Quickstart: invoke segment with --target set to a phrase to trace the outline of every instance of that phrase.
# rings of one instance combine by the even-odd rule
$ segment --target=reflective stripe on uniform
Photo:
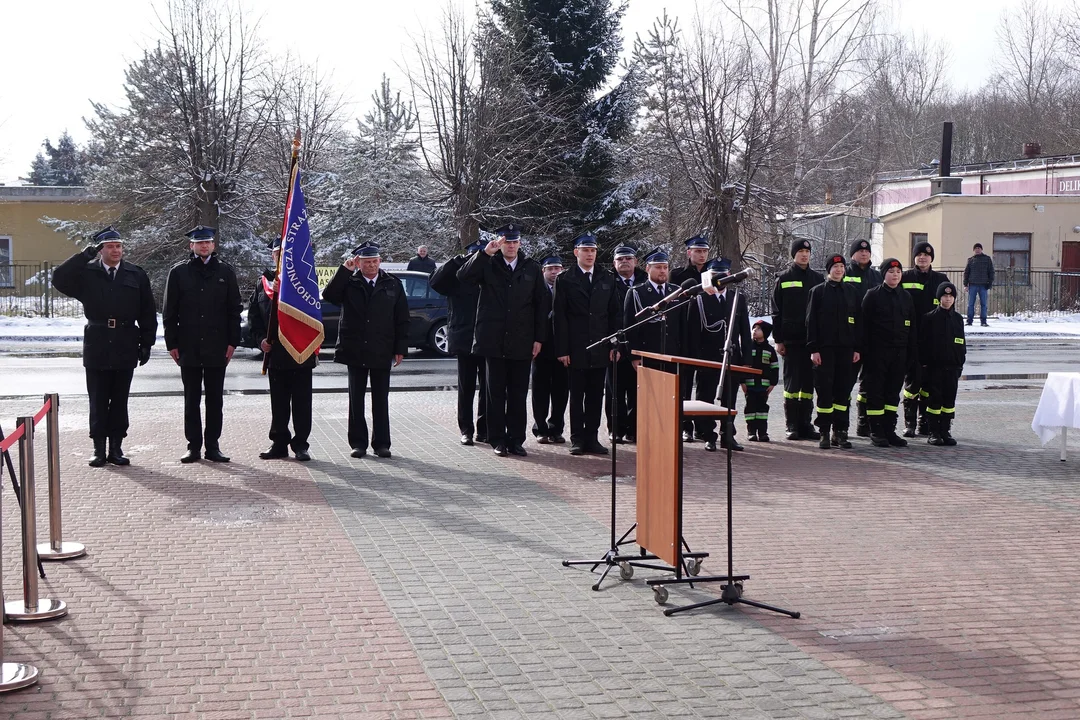
[[[827,408],[817,407],[816,409],[819,414],[830,414],[833,412],[833,408],[831,406]]]
[[[926,411],[929,413],[934,415],[938,415],[942,412],[940,408],[937,409],[928,407],[927,406]]]
[[[803,281],[787,281],[781,283],[781,289],[795,288],[799,288],[803,287]]]
[[[860,393],[857,396],[857,402],[861,403],[865,403],[866,401],[866,397],[864,394]]]
[[[917,395],[908,391],[908,390],[904,389],[902,394],[903,394],[904,399],[913,399],[918,396]]]
[[[896,412],[898,411],[898,407],[897,406],[885,405],[884,407],[886,411]]]
[[[866,412],[867,416],[883,416],[886,410],[878,410],[868,409]]]
[[[835,411],[842,412],[846,412],[848,409],[848,405],[843,405],[835,404],[831,407]]]
[[[922,397],[929,397],[929,392],[925,390],[920,390],[918,394]]]
[[[861,277],[846,276],[843,278],[843,282],[861,283],[862,281]]]
[[[855,318],[851,316],[849,316],[848,319],[849,324],[854,324],[855,322]]]
[[[957,344],[964,345],[965,343],[965,338],[961,338],[957,337],[959,338],[954,338],[954,343]]]
[[[902,283],[902,288],[910,290],[912,289],[917,290],[924,290],[924,284],[920,283]]]
[[[942,413],[947,414],[954,414],[955,412],[955,407],[951,407],[947,408],[943,407],[941,410]]]
[[[792,393],[785,390],[783,394],[784,399],[799,399],[801,393]]]

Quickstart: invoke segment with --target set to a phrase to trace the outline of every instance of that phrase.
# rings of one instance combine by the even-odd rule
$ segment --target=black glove
[[[83,254],[90,260],[94,259],[97,255],[99,253],[100,247],[99,245],[89,245],[83,250]]]
[[[143,366],[150,360],[151,348],[146,346],[140,348],[139,353],[139,365]]]

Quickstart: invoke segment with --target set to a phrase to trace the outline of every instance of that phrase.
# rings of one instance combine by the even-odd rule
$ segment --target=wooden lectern
[[[716,404],[693,400],[681,401],[679,365],[689,365],[721,370],[723,363],[680,356],[667,355],[635,350],[633,355],[661,364],[662,369],[641,365],[638,369],[637,426],[637,544],[675,567],[676,578],[680,580],[687,561],[682,540],[683,462],[682,423],[684,418],[713,418],[732,423],[737,411]],[[761,375],[761,370],[742,366],[729,366],[729,372],[750,375]],[[653,584],[658,603],[667,601],[667,590],[659,584]],[[696,575],[697,560],[692,559],[691,575]],[[745,579],[749,576],[736,576],[733,580]]]

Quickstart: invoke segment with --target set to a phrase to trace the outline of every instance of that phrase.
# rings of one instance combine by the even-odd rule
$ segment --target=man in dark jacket
[[[811,422],[813,407],[813,377],[810,353],[806,346],[806,315],[809,293],[812,288],[824,282],[824,276],[809,268],[811,244],[807,239],[796,239],[791,245],[792,265],[776,279],[772,301],[773,333],[777,353],[783,358],[784,404],[788,440],[820,439]]]
[[[702,233],[685,240],[687,260],[686,265],[671,274],[671,283],[680,287],[684,281],[692,279],[698,282],[708,262],[709,246],[707,236]],[[694,392],[695,382],[700,382],[700,375],[708,370],[687,364],[679,365],[680,381],[680,387],[683,401],[688,400],[695,396]],[[692,420],[684,420],[683,427],[683,442],[692,443],[695,438],[694,428],[695,424]],[[707,439],[699,435],[698,439]]]
[[[436,269],[436,263],[428,254],[428,248],[422,245],[417,248],[417,253],[416,257],[412,258],[407,265],[407,271],[413,271],[423,272],[431,275]]]
[[[937,306],[936,290],[942,282],[948,282],[948,277],[944,274],[933,270],[932,265],[935,253],[933,246],[924,241],[916,244],[913,249],[915,267],[903,273],[902,286],[910,295],[914,303],[916,316],[920,319]],[[923,435],[928,433],[926,422],[926,401],[929,393],[922,387],[922,377],[926,371],[916,361],[910,374],[905,378],[904,401],[905,437],[915,437],[917,433]]]
[[[951,435],[951,425],[954,418],[958,383],[966,357],[966,344],[962,319],[954,307],[957,296],[956,288],[950,281],[940,285],[937,291],[939,306],[919,320],[919,338],[921,362],[927,367],[926,387],[929,394],[927,404],[929,431],[928,444],[938,446],[954,446],[958,443]]]
[[[479,288],[474,285],[466,285],[457,280],[457,273],[471,254],[483,249],[483,244],[475,243],[465,248],[465,254],[454,257],[435,270],[430,279],[431,288],[448,298],[448,352],[457,358],[458,382],[457,411],[461,445],[472,446],[476,442],[487,442],[486,416],[486,374],[483,357],[472,353],[473,334],[475,325]],[[479,389],[478,407],[474,423],[473,404]]]
[[[219,441],[222,428],[223,389],[226,367],[241,339],[240,323],[242,306],[236,275],[232,267],[218,258],[215,252],[216,229],[198,225],[187,233],[192,258],[171,268],[166,284],[163,308],[163,321],[166,345],[172,358],[180,366],[185,396],[185,434],[189,448],[180,462],[191,463],[203,457],[214,462],[228,462],[229,458],[220,451]],[[200,403],[204,388],[206,411],[205,432],[202,425]]]
[[[882,277],[880,271],[871,264],[871,245],[866,239],[858,239],[853,242],[850,248],[850,261],[842,282],[852,285],[856,292],[859,308],[866,292],[882,284]],[[857,414],[857,434],[861,437],[869,437],[869,427],[867,419],[865,398],[860,393],[856,400]],[[859,378],[862,367],[861,361],[854,363],[852,373],[852,380]],[[850,396],[846,402],[850,406]]]
[[[251,335],[259,341],[261,350],[269,355],[268,373],[271,407],[271,419],[269,435],[272,445],[258,456],[263,460],[287,458],[290,446],[299,461],[310,461],[308,440],[312,425],[312,373],[318,361],[318,351],[314,352],[302,364],[297,362],[277,336],[268,337],[271,315],[274,310],[273,298],[280,288],[277,273],[280,257],[280,237],[271,242],[273,270],[266,270],[257,283],[250,297],[248,311],[248,323]],[[293,433],[289,429],[290,415],[293,423]]]
[[[156,336],[157,323],[155,304],[148,277],[140,267],[123,260],[123,243],[117,231],[109,227],[94,235],[89,246],[60,265],[53,271],[53,284],[56,289],[82,303],[87,321],[84,331],[83,356],[89,403],[89,433],[94,445],[94,453],[89,462],[90,467],[101,467],[107,462],[128,466],[129,461],[123,454],[122,441],[128,431],[128,396],[135,366],[147,364]],[[106,438],[110,446],[106,454]]]
[[[806,314],[806,345],[811,354],[817,403],[816,423],[822,436],[819,445],[823,450],[831,447],[852,448],[848,438],[849,419],[847,406],[854,377],[853,367],[860,359],[860,303],[853,285],[842,282],[845,270],[845,257],[835,254],[826,261],[827,281],[811,289]]]
[[[380,269],[379,245],[368,242],[353,250],[353,255],[338,270],[323,292],[324,299],[341,307],[340,325],[334,361],[348,366],[349,405],[348,422],[348,440],[353,458],[364,458],[367,452],[369,436],[364,407],[369,377],[371,386],[373,431],[370,437],[372,449],[379,458],[391,458],[391,445],[389,413],[389,393],[391,368],[399,365],[407,351],[410,316],[404,288],[398,278]]]
[[[574,255],[577,259],[576,265],[556,278],[553,310],[555,355],[558,361],[570,371],[570,395],[571,455],[582,455],[586,453],[608,454],[608,449],[597,441],[603,402],[605,373],[618,352],[609,343],[588,350],[590,345],[618,331],[622,326],[622,311],[613,273],[596,266],[597,245],[596,238],[588,233],[575,239]]]
[[[867,292],[862,303],[862,347],[864,367],[861,394],[866,396],[872,443],[877,447],[906,446],[908,442],[897,435],[896,430],[899,397],[905,375],[918,363],[917,327],[914,303],[909,294],[900,287],[903,270],[902,264],[896,258],[888,258],[881,265],[883,284]]]
[[[639,325],[648,316],[636,317],[642,310],[656,304],[679,288],[668,282],[669,255],[657,246],[645,254],[647,277],[646,281],[629,289],[624,300],[624,327],[638,326],[626,331],[630,351],[641,350],[661,354],[678,355],[682,352],[686,313],[683,307],[661,316],[654,317]],[[654,361],[646,361],[646,366],[655,367],[663,365]],[[635,368],[641,364],[641,359],[634,357],[632,363]]]
[[[554,336],[553,311],[549,311],[548,330],[551,341],[544,343],[532,364],[532,402],[533,422],[532,431],[539,444],[561,444],[565,442],[563,432],[569,396],[569,370],[556,357],[554,346]],[[553,306],[554,287],[557,277],[564,272],[563,263],[558,256],[548,256],[541,261],[544,282]]]
[[[973,323],[976,297],[980,303],[980,325],[987,328],[987,313],[988,293],[994,283],[995,273],[994,263],[991,257],[984,254],[982,243],[975,243],[973,247],[973,256],[968,259],[963,276],[963,285],[968,294],[967,319],[966,324],[970,327]]]
[[[685,354],[690,357],[722,363],[735,290],[726,286],[716,294],[702,293],[690,301],[687,309]],[[735,313],[735,331],[732,337],[733,345],[730,361],[732,365],[745,365],[749,360],[753,344],[747,305],[740,295]],[[697,387],[694,399],[713,404],[718,396],[720,370],[697,367]],[[717,447],[716,421],[712,419],[699,419],[694,421],[695,435],[706,441],[705,451],[715,451]],[[719,396],[723,407],[734,410],[739,380],[729,372]],[[730,260],[719,258],[707,264],[706,268],[721,276],[729,274],[731,265]],[[735,429],[732,423],[731,432],[732,449],[739,452],[745,448],[734,439]],[[727,448],[727,436],[721,440],[721,447]]]
[[[520,225],[509,224],[495,230],[496,237],[466,261],[457,274],[460,281],[480,288],[472,353],[485,357],[487,372],[488,407],[488,440],[497,456],[528,455],[523,446],[526,436],[528,386],[531,364],[549,335],[548,315],[551,310],[551,296],[546,290],[540,264],[520,253]]]
[[[605,390],[608,401],[604,404],[609,431],[609,439],[614,443],[636,441],[636,397],[637,381],[628,348],[625,343],[620,349],[620,355],[616,366],[617,378],[613,378],[610,367],[605,378]],[[619,293],[620,314],[625,304],[625,298],[630,288],[647,280],[647,274],[637,266],[636,250],[632,247],[623,245],[614,250],[614,265],[616,289]]]

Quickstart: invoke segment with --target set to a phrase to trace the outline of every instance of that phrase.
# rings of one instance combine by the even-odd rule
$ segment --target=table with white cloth
[[[1032,428],[1044,446],[1060,434],[1060,461],[1066,461],[1068,428],[1080,428],[1080,372],[1066,373],[1057,372],[1048,374],[1039,403],[1032,422]]]

